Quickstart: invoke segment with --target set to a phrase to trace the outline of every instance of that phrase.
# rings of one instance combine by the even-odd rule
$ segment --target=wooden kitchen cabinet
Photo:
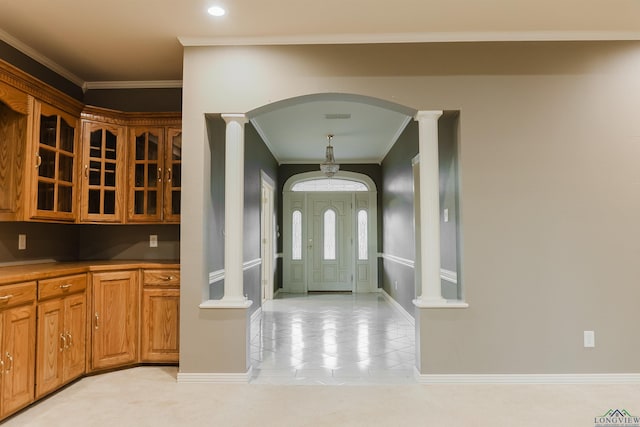
[[[125,159],[126,147],[126,127],[121,125],[89,121],[83,121],[82,148],[82,173],[81,179],[80,222],[122,222],[124,217],[124,210],[126,194],[126,163]]]
[[[30,282],[0,287],[0,419],[33,402],[34,398],[35,346],[36,318],[35,303],[36,295],[36,282]]]
[[[27,140],[29,116],[28,96],[4,83],[0,82],[0,221],[15,221],[20,219],[23,206],[24,190],[24,163]]]
[[[139,294],[138,278],[139,274],[137,270],[92,273],[92,352],[91,367],[95,370],[123,366],[137,361]]]
[[[36,371],[36,398],[41,397],[80,376],[85,373],[86,335],[86,274],[77,275],[38,281],[38,309]]]
[[[182,134],[180,128],[160,127],[134,127],[130,129],[129,175],[128,222],[180,222],[181,168]]]
[[[34,101],[34,129],[32,141],[33,146],[31,154],[27,158],[27,170],[32,171],[30,199],[30,219],[76,221],[76,206],[78,146],[78,137],[79,119],[55,107],[39,101]]]
[[[179,289],[180,281],[180,270],[143,270],[142,310],[141,341],[141,362],[179,362],[179,339],[180,293]]]

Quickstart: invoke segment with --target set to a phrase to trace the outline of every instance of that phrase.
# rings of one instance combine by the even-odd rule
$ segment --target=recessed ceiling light
[[[218,6],[213,6],[208,9],[208,13],[213,16],[219,17],[225,15],[226,11],[222,7]]]

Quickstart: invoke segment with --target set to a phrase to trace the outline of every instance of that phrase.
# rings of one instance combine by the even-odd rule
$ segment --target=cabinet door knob
[[[65,351],[63,350],[69,347],[67,345],[66,337],[63,332],[62,334],[61,332],[60,336],[61,340],[61,346],[59,350],[61,352]]]
[[[36,169],[40,167],[42,163],[42,157],[38,154],[36,154],[36,162],[35,167]]]
[[[84,168],[84,174],[85,178],[88,178],[89,174],[88,167],[88,165],[85,165]]]
[[[158,182],[161,182],[162,180],[162,168],[158,168],[158,179],[157,177]]]
[[[99,315],[96,311],[95,316],[95,329],[97,330],[99,327]]]
[[[164,280],[169,281],[174,279],[174,276],[166,276],[164,279]]]
[[[171,168],[168,168],[167,171],[167,179],[166,177],[167,182],[171,182],[172,178],[172,172]]]
[[[73,346],[72,335],[68,332],[66,332],[66,336],[68,340],[68,347],[66,348],[69,348]]]

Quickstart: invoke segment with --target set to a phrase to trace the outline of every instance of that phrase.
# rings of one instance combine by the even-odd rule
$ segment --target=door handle
[[[61,342],[60,352],[63,352],[64,350],[64,349],[68,348],[65,334],[63,333],[60,334]]]

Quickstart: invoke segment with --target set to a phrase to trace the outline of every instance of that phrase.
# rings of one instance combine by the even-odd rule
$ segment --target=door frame
[[[274,278],[276,250],[275,245],[275,226],[276,222],[274,217],[275,197],[275,182],[263,171],[261,171],[261,191],[260,195],[261,201],[260,205],[261,225],[260,241],[261,261],[261,277],[260,285],[261,301],[270,300],[274,298]]]
[[[352,291],[357,293],[378,292],[378,225],[377,192],[375,183],[368,175],[354,172],[339,171],[335,177],[357,181],[366,185],[369,191],[352,192],[351,227],[354,240],[351,257],[352,265],[352,270],[354,277]],[[294,175],[287,180],[283,187],[283,207],[282,211],[283,219],[283,260],[282,291],[289,293],[308,293],[308,274],[310,261],[306,249],[308,241],[307,228],[305,221],[308,211],[307,196],[308,192],[292,192],[292,188],[296,183],[312,179],[326,178],[322,171],[313,171]],[[368,280],[359,282],[356,278],[358,265],[363,265],[362,261],[358,261],[356,253],[357,247],[355,243],[357,238],[357,214],[359,210],[358,206],[361,201],[366,201],[368,216],[368,259],[366,263]],[[302,280],[292,281],[293,268],[291,235],[292,225],[291,216],[294,210],[301,210],[303,217],[302,233],[303,251],[303,260],[295,268],[303,271],[298,275]]]

